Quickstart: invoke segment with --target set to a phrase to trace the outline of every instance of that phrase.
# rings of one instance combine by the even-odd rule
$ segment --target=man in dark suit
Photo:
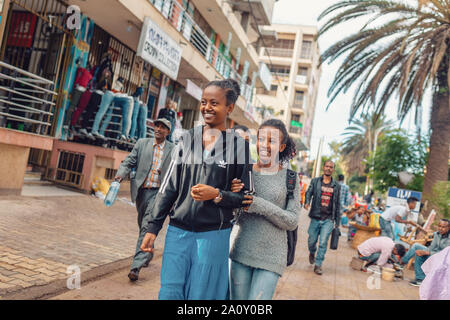
[[[136,252],[131,266],[131,270],[128,276],[131,281],[137,281],[140,269],[147,266],[153,255],[140,250],[141,243],[145,233],[141,232],[142,224],[146,217],[145,215],[147,207],[152,207],[162,181],[168,169],[171,159],[171,155],[174,144],[166,140],[171,130],[171,123],[165,118],[155,120],[154,138],[139,139],[132,151],[122,163],[119,168],[115,178],[120,182],[131,173],[130,178],[131,197],[133,202],[135,202],[138,213],[138,222],[140,233],[137,243]]]

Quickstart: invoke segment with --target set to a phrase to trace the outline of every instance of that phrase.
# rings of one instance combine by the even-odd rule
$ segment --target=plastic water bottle
[[[105,205],[108,207],[112,206],[115,201],[117,197],[118,192],[120,188],[120,183],[117,181],[113,181],[115,182],[112,182],[104,201]]]

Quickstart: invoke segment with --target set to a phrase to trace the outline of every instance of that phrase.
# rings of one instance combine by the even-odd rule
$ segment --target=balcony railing
[[[182,34],[184,38],[194,46],[208,62],[212,64],[217,71],[225,78],[237,78],[236,72],[229,61],[225,57],[214,45],[183,7],[176,0],[150,0],[157,10],[161,12],[164,17],[169,20],[174,27]]]
[[[278,48],[274,48],[267,47],[263,48],[263,55],[267,56],[276,57],[283,57],[292,58],[293,56],[294,50],[292,49]]]
[[[50,128],[53,120],[55,104],[54,99],[57,95],[53,90],[54,86],[54,82],[43,78],[21,69],[0,61],[0,127],[4,127],[29,132],[40,135],[51,135]]]
[[[303,109],[303,102],[294,102],[293,106],[291,107],[294,109]]]

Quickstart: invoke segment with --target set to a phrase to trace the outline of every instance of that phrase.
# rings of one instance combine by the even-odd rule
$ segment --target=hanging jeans
[[[309,226],[308,233],[308,246],[310,254],[314,255],[316,251],[317,247],[317,241],[319,240],[319,245],[317,255],[315,259],[315,265],[321,267],[324,260],[327,249],[328,243],[329,238],[333,229],[334,225],[333,221],[330,219],[322,220],[314,219],[312,218]],[[319,239],[320,235],[320,241]]]
[[[129,135],[131,138],[135,138],[136,137],[137,125],[138,114],[139,114],[140,103],[138,99],[139,98],[134,98],[133,105],[132,117],[132,121],[130,130]]]
[[[113,96],[111,102],[109,97],[105,101],[105,105],[103,105],[103,99],[100,106],[98,114],[102,111],[101,117],[97,118],[97,116],[93,127],[92,132],[98,131],[99,124],[105,113],[108,111],[108,113],[106,117],[103,121],[100,133],[104,135],[106,129],[111,121],[113,114],[112,108],[115,107],[120,108],[122,112],[121,131],[122,135],[127,136],[127,130],[129,130],[129,124],[131,116],[130,114],[132,103],[132,99],[129,97],[115,97]],[[109,92],[109,90],[105,95]]]
[[[83,112],[86,108],[92,95],[92,91],[88,90],[81,95],[80,101],[77,108],[74,113],[72,117],[70,125],[74,127],[77,123],[79,118]]]
[[[147,122],[148,110],[148,106],[145,104],[140,104],[139,109],[137,125],[137,137],[138,139],[147,137]]]
[[[104,96],[103,92],[100,94],[101,91],[96,90],[98,91],[93,92],[90,98],[84,114],[83,115],[82,128],[86,130],[89,126],[89,120],[93,118],[94,113],[97,111],[98,107],[102,101],[103,96]]]
[[[233,260],[231,261],[230,276],[230,296],[231,300],[271,300],[274,293],[280,276],[273,272],[267,270],[250,267]]]
[[[79,103],[83,94],[86,90],[82,87],[77,86],[72,92],[71,94],[71,98],[70,103],[65,113],[64,121],[63,126],[68,126],[72,118],[73,114]]]
[[[101,121],[107,112],[111,105],[114,99],[114,93],[110,91],[106,91],[103,96],[98,110],[95,117],[94,123],[91,130],[92,133],[98,133]],[[111,119],[109,117],[108,124]],[[105,121],[106,123],[106,118]]]
[[[204,232],[191,232],[169,225],[166,235],[161,271],[161,288],[159,294],[159,300],[224,300],[228,297],[229,247],[231,228]]]

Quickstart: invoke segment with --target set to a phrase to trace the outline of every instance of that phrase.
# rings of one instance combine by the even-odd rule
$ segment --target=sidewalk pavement
[[[104,265],[131,257],[134,253],[138,234],[137,215],[135,207],[118,199],[112,207],[108,208],[104,205],[102,200],[88,195],[78,194],[74,196],[64,196],[28,197],[24,196],[10,197],[0,197],[0,297],[13,293],[48,284],[57,280],[67,279],[71,273],[67,273],[67,267],[72,266],[78,266],[82,273]],[[156,247],[162,246],[161,241],[157,241]]]
[[[286,269],[285,273],[280,279],[274,296],[274,300],[415,300],[419,299],[419,289],[409,285],[407,280],[411,279],[415,274],[408,269],[404,281],[389,282],[379,279],[379,285],[371,278],[372,274],[351,269],[349,265],[355,251],[346,240],[346,228],[343,228],[338,251],[328,250],[323,267],[324,274],[320,276],[313,273],[313,268],[308,261],[308,253],[306,248],[307,232],[309,221],[306,211],[302,211],[299,229],[299,241],[297,245],[295,264]],[[117,271],[99,280],[84,285],[78,290],[72,290],[52,298],[56,300],[76,300],[80,299],[95,300],[108,299],[106,300],[128,299],[151,300],[157,299],[160,286],[161,256],[161,249],[158,249],[149,267],[141,270],[139,280],[132,284],[127,277],[128,269]]]
[[[32,292],[30,299],[41,297],[45,298],[45,294],[34,294],[50,284],[57,284],[61,293],[53,299],[156,299],[160,286],[160,266],[166,227],[163,228],[155,244],[156,253],[149,267],[141,270],[139,282],[131,283],[127,277],[138,234],[137,217],[135,207],[127,203],[118,201],[110,208],[105,207],[102,200],[86,195],[76,196],[42,197],[0,197],[0,297],[28,297],[25,293]],[[355,251],[346,240],[346,229],[343,228],[338,251],[328,250],[323,266],[324,275],[318,276],[312,272],[313,267],[308,263],[307,240],[307,230],[309,222],[306,211],[302,211],[299,227],[299,241],[297,246],[295,263],[287,269],[277,286],[273,299],[419,299],[419,289],[408,285],[408,280],[414,276],[413,271],[408,270],[404,281],[388,282],[380,280],[380,289],[371,289],[368,285],[370,274],[353,270],[348,266]],[[80,266],[82,282],[90,275],[94,273],[93,280],[87,283],[83,282],[80,290],[68,290],[65,286],[65,282],[68,277],[67,266]],[[97,281],[95,277],[103,277]]]

